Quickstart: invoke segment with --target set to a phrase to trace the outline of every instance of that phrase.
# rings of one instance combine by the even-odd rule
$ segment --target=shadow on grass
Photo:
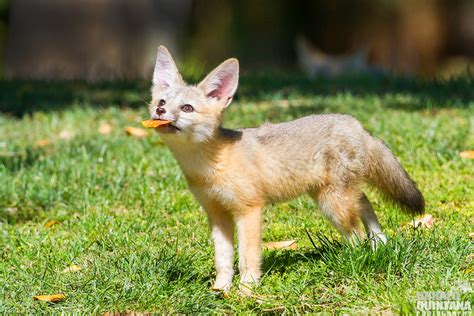
[[[142,81],[123,81],[92,83],[88,83],[79,81],[48,82],[44,81],[0,80],[0,112],[8,113],[18,117],[38,111],[48,112],[49,111],[61,111],[72,105],[86,103],[96,107],[114,106],[131,107],[140,107],[145,106],[149,97],[149,84]]]
[[[396,94],[408,95],[414,98],[415,102],[405,102],[401,104],[395,101],[385,104],[389,107],[407,110],[420,110],[428,108],[467,107],[474,98],[473,79],[468,75],[463,76],[446,81],[396,77],[345,76],[331,79],[323,78],[310,79],[300,74],[294,73],[266,73],[264,74],[245,74],[241,77],[240,86],[236,98],[244,98],[250,100],[275,99],[285,99],[291,96],[328,96],[343,92],[351,93],[356,96]],[[0,80],[0,112],[9,113],[17,117],[37,111],[55,111],[62,110],[75,103],[87,103],[95,107],[108,106],[143,107],[150,98],[149,90],[150,86],[150,81],[124,81],[89,83],[81,81],[47,82],[42,81]]]
[[[315,239],[320,242],[318,246],[313,238],[307,230],[306,233],[313,247],[303,252],[299,251],[271,251],[264,257],[262,270],[265,274],[271,272],[284,273],[294,265],[303,262],[314,262],[322,260],[326,257],[328,253],[339,253],[344,246],[341,242],[331,239],[320,233],[315,234]]]
[[[474,98],[473,79],[469,74],[448,80],[426,79],[407,77],[385,76],[343,76],[331,79],[323,78],[315,78],[311,79],[297,74],[278,75],[261,74],[243,77],[239,89],[241,95],[250,98],[264,98],[272,95],[283,98],[293,95],[309,96],[314,95],[329,96],[344,92],[361,97],[369,95],[383,96],[389,94],[398,94],[410,96],[417,102],[392,102],[385,105],[389,107],[406,110],[422,110],[428,108],[467,107]]]
[[[389,239],[386,245],[380,245],[376,250],[372,250],[369,241],[367,240],[356,246],[330,239],[322,234],[318,233],[313,235],[306,233],[314,248],[303,251],[288,251],[282,252],[274,251],[266,255],[264,259],[263,269],[264,273],[284,273],[296,264],[308,262],[314,264],[321,263],[330,271],[342,277],[347,276],[354,277],[372,275],[379,275],[383,277],[389,270],[391,275],[399,277],[406,276],[415,277],[420,270],[429,267],[434,260],[439,256],[440,249],[448,250],[452,253],[469,253],[468,248],[461,241],[459,236],[442,236],[435,230],[429,232],[418,229],[411,229],[401,232]]]
[[[29,201],[25,201],[17,205],[11,206],[4,206],[0,205],[0,222],[4,222],[10,224],[23,223],[32,221],[35,222],[40,220],[45,214],[41,206],[47,206],[44,204],[42,205],[37,203],[33,203]]]
[[[35,164],[44,153],[45,151],[41,149],[32,147],[26,147],[25,149],[20,151],[4,154],[0,152],[0,165],[2,165],[8,170],[12,172],[16,172],[20,170],[31,166]]]
[[[37,205],[29,200],[21,200],[20,205],[12,206],[11,202],[8,200],[2,200],[0,204],[0,222],[19,223],[33,220],[38,217],[41,209],[42,205]],[[19,151],[6,154],[0,153],[0,165],[10,172],[16,173],[26,168],[27,169],[37,163],[44,153],[44,150],[38,148],[28,147],[26,149]],[[24,183],[25,187],[30,184]]]
[[[52,200],[44,196],[33,194],[28,189],[32,187],[37,187],[45,184],[44,179],[37,181],[32,180],[31,174],[35,174],[41,171],[50,176],[54,175],[57,171],[47,166],[45,170],[37,165],[45,164],[47,165],[51,159],[57,159],[53,157],[61,147],[61,142],[47,147],[29,146],[22,147],[18,146],[8,152],[0,152],[0,170],[5,170],[12,174],[22,173],[22,177],[27,179],[16,184],[17,192],[4,195],[0,200],[0,221],[11,223],[19,223],[37,220],[47,213],[47,210],[51,209],[55,204],[62,201],[56,197]],[[93,155],[99,155],[100,148],[91,144],[90,141],[81,140],[71,141],[71,148],[83,148]],[[75,154],[70,152],[71,157]]]

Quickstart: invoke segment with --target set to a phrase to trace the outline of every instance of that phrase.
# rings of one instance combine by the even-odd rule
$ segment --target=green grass
[[[467,258],[474,248],[468,236],[473,227],[474,207],[473,160],[459,158],[459,151],[474,148],[474,86],[471,78],[460,78],[445,82],[395,78],[349,78],[308,80],[296,75],[244,75],[238,96],[225,115],[225,127],[252,127],[266,121],[284,121],[315,113],[349,113],[361,120],[367,129],[387,143],[417,182],[427,201],[427,211],[435,217],[435,227],[430,230],[409,228],[410,218],[372,192],[368,193],[389,239],[388,245],[373,252],[365,244],[353,248],[339,242],[340,238],[307,197],[266,208],[263,241],[298,239],[299,249],[294,251],[264,251],[263,276],[253,298],[240,297],[234,290],[227,300],[209,291],[214,275],[211,244],[205,215],[186,187],[184,178],[172,156],[156,134],[141,140],[125,136],[124,126],[137,126],[146,115],[148,82],[86,84],[79,82],[54,83],[11,81],[0,81],[0,188],[0,313],[140,311],[172,313],[215,313],[380,312],[411,313],[415,311],[417,291],[450,291],[460,282],[472,282],[472,264]],[[55,305],[34,301],[32,295],[64,293],[68,299]],[[100,135],[96,129],[105,121],[115,127],[110,135]],[[83,269],[74,273],[60,273],[71,264],[79,264]],[[61,223],[45,229],[44,223],[55,219]],[[51,140],[51,145],[40,147],[36,142],[43,139]],[[69,131],[70,138],[59,137],[63,130]],[[474,304],[472,295],[462,297]]]

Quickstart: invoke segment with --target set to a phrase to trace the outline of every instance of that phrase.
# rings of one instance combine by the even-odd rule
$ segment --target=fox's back
[[[364,170],[364,165],[367,158],[367,141],[370,136],[358,121],[349,115],[329,114],[325,115],[312,115],[288,122],[275,124],[265,124],[257,128],[243,129],[241,144],[237,144],[236,149],[238,153],[246,156],[246,161],[251,161],[251,165],[259,175],[258,179],[262,187],[267,187],[272,200],[277,200],[289,198],[307,190],[311,187],[323,186],[330,182],[334,184],[352,180],[347,178],[352,176],[360,178]],[[274,188],[276,182],[282,188]]]
[[[274,124],[268,123],[264,124],[257,128],[253,128],[243,129],[244,134],[257,139],[260,144],[268,146],[278,146],[282,144],[293,146],[302,149],[313,149],[315,144],[326,145],[330,141],[344,142],[349,139],[353,141],[361,141],[367,134],[359,121],[349,115],[335,114],[325,114],[323,115],[312,115],[286,122]]]

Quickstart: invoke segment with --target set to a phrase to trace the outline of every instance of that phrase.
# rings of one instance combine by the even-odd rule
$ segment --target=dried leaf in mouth
[[[163,120],[146,120],[141,122],[144,127],[151,128],[155,128],[162,125],[166,125],[171,123],[171,121]]]

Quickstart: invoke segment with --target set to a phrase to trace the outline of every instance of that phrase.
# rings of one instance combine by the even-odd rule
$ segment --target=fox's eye
[[[182,111],[188,113],[193,112],[194,110],[193,106],[192,106],[189,104],[184,104],[186,105],[182,105],[181,108]]]
[[[162,98],[159,102],[159,106],[164,106],[166,103],[167,102],[163,99]]]

